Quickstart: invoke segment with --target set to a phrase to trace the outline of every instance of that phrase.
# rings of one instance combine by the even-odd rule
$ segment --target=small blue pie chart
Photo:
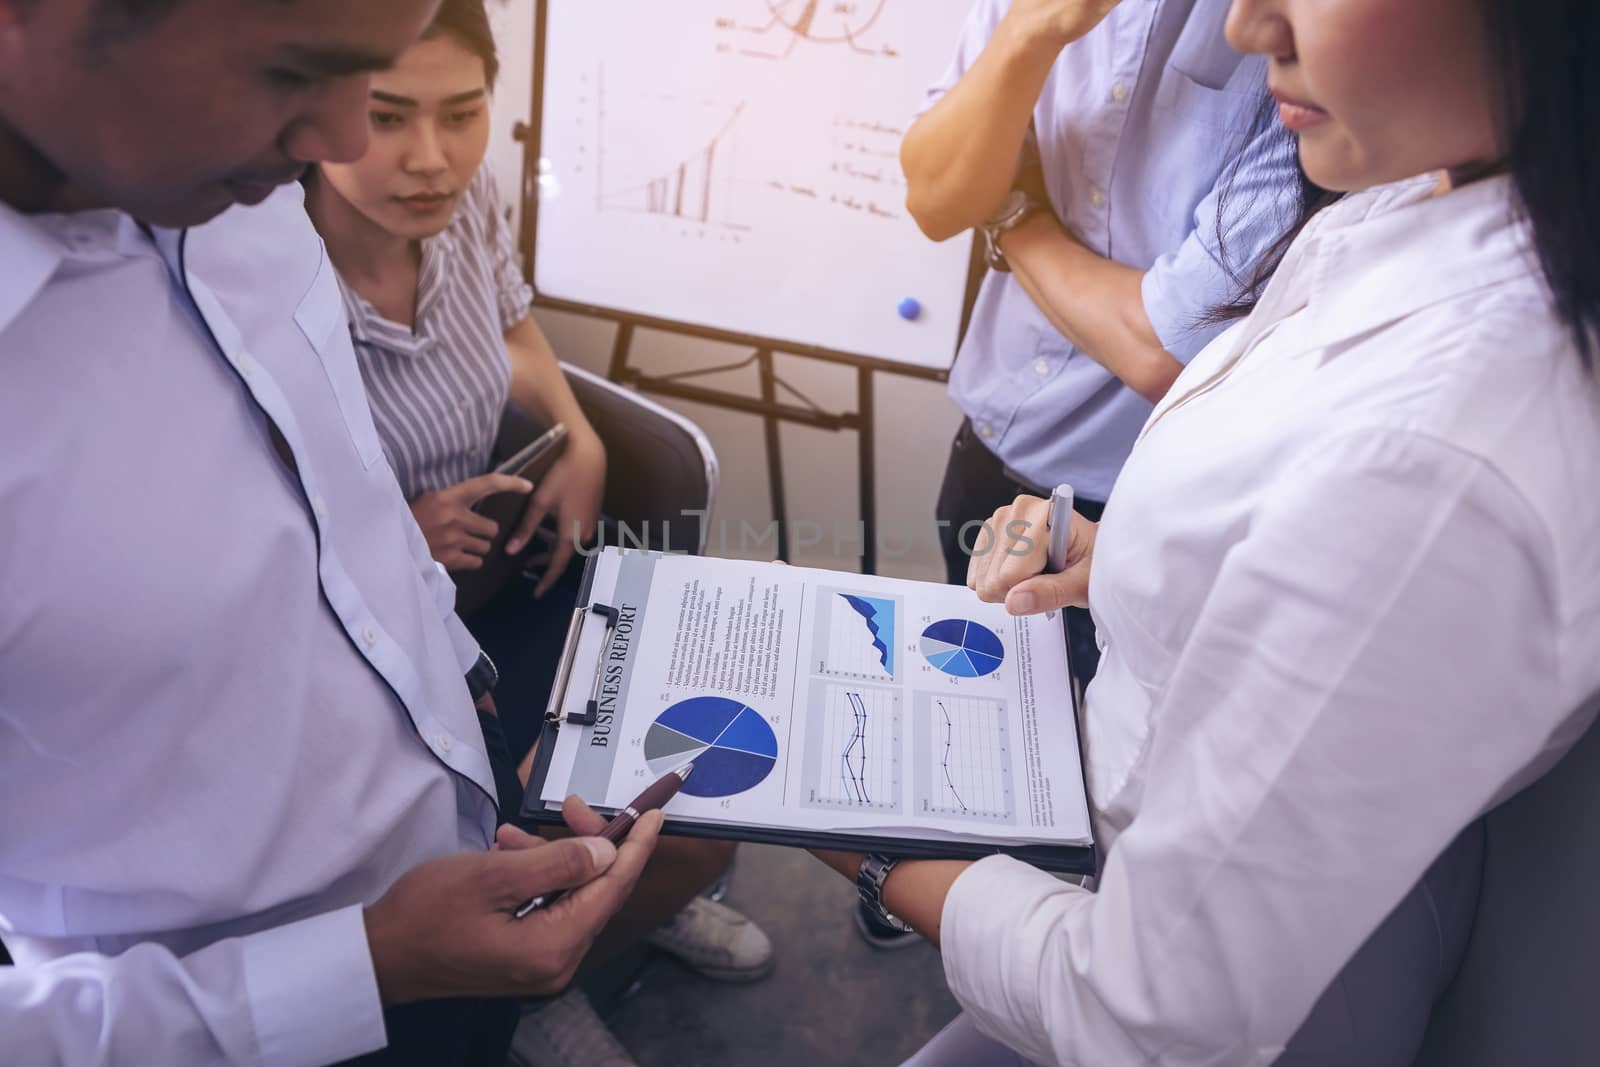
[[[1005,650],[1000,638],[992,629],[972,621],[961,619],[947,619],[933,623],[924,630],[921,639],[921,651],[928,663],[946,674],[960,678],[979,678],[995,673],[1005,661]]]

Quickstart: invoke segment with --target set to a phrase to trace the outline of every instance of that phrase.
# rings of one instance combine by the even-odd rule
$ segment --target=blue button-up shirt
[[[430,557],[385,459],[367,407],[332,269],[292,186],[257,208],[237,208],[186,235],[143,229],[117,211],[26,217],[0,205],[0,444],[0,812],[0,935],[20,966],[0,970],[0,1023],[9,1056],[24,1062],[311,1064],[345,1058],[383,1045],[384,1026],[360,909],[413,865],[454,851],[488,847],[494,824],[492,775],[463,675],[478,650],[453,613],[453,587]],[[268,418],[293,452],[292,467],[274,452]]]
[[[1159,338],[1173,356],[1186,363],[1219,329],[1196,325],[1209,309],[1232,298],[1260,252],[1285,229],[1298,189],[1292,144],[1278,127],[1257,136],[1251,132],[1264,101],[1264,62],[1242,57],[1228,46],[1222,32],[1229,0],[1125,0],[1094,30],[1062,51],[1040,95],[1025,157],[1042,166],[1053,210],[1070,232],[1095,253],[1145,271],[1144,306]],[[988,275],[951,379],[951,396],[972,421],[980,439],[1012,469],[1040,487],[1070,482],[1082,497],[1104,501],[1152,406],[1060,335],[1011,274]],[[955,63],[928,97],[931,106],[974,65],[1009,6],[1008,0],[978,0],[962,34]],[[1243,157],[1227,198],[1218,194],[1233,158]],[[1225,266],[1218,239],[1219,202],[1227,240]]]

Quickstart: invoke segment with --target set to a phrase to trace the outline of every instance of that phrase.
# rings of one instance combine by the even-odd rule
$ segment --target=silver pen
[[[1060,573],[1067,568],[1074,500],[1074,491],[1070,484],[1062,483],[1056,487],[1051,497],[1049,514],[1046,523],[1048,538],[1047,573]],[[1047,619],[1054,619],[1056,612],[1052,610],[1046,613]]]

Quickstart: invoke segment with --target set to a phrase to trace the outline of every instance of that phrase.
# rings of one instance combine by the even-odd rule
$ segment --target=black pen
[[[678,793],[692,771],[693,761],[667,774],[650,786],[611,820],[597,836],[619,846],[638,819],[647,812],[661,808]],[[558,889],[530,899],[518,907],[514,913],[514,919],[521,919],[535,911],[550,907],[570,890]]]

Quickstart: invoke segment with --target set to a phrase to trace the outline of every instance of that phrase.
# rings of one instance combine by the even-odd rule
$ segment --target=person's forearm
[[[908,187],[907,208],[924,233],[935,241],[946,240],[984,222],[999,209],[1017,174],[1033,109],[1063,43],[1009,18],[1002,21],[981,56],[947,95],[913,125],[902,143],[901,160]]]
[[[1131,389],[1155,404],[1164,396],[1181,371],[1183,365],[1165,350],[1145,310],[1142,287],[1144,272],[1097,255],[1069,235],[1053,216],[1042,212],[1002,237],[1001,248],[1019,283],[1046,317],[1074,346],[1107,369]]]
[[[549,342],[530,315],[506,333],[505,339],[511,362],[510,400],[550,423],[562,422],[571,434],[593,433]]]
[[[882,891],[884,905],[891,914],[913,927],[919,934],[936,946],[940,944],[942,916],[945,900],[957,878],[973,864],[967,861],[919,861],[902,861],[890,872]],[[816,856],[853,884],[863,860],[861,854],[817,851]]]

